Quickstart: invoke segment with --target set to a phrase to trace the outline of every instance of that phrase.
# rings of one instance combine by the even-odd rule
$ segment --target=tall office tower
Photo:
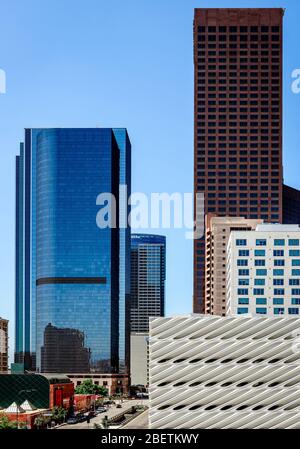
[[[246,231],[255,230],[257,224],[262,223],[262,220],[254,219],[246,219],[242,217],[218,217],[208,214],[206,217],[206,238],[205,243],[206,247],[205,262],[205,313],[215,315],[220,315],[225,316],[226,312],[226,272],[227,250],[227,246],[230,234],[234,230],[241,230]]]
[[[241,216],[252,219],[260,218],[268,222],[282,222],[282,22],[284,9],[196,9],[194,23],[194,45],[195,91],[194,114],[195,119],[194,152],[194,192],[204,192],[205,214],[212,213],[221,216]],[[205,241],[204,237],[194,241],[194,312],[204,312],[204,291]]]
[[[53,371],[64,372],[66,364],[58,362],[70,358],[70,340],[74,341],[74,348],[80,351],[82,357],[73,356],[72,372],[80,372],[86,364],[89,372],[112,373],[128,373],[129,360],[130,316],[130,228],[120,229],[119,220],[123,222],[128,212],[128,198],[130,191],[131,148],[126,129],[25,129],[25,141],[17,158],[16,221],[16,339],[15,362],[24,362],[27,369],[42,371],[42,360]],[[109,213],[116,210],[116,217]],[[51,344],[56,339],[58,346]],[[106,198],[98,197],[102,192]],[[88,364],[85,357],[88,352]],[[109,195],[114,195],[115,201]],[[111,217],[111,227],[108,222]]]
[[[166,263],[166,240],[165,236],[146,234],[132,234],[131,239],[131,332],[149,332],[149,317],[158,316],[164,316],[165,310],[165,285]]]
[[[242,429],[300,428],[300,381],[299,318],[293,317],[224,317],[204,315],[193,315],[150,319],[150,388],[149,423],[151,429],[227,429],[231,428]]]
[[[0,317],[0,373],[7,372],[8,370],[8,320],[6,320]]]
[[[227,295],[226,314],[233,315],[239,314],[266,315],[299,315],[300,303],[300,227],[296,225],[262,224],[256,226],[255,230],[246,232],[241,230],[231,232],[228,244],[227,267]]]
[[[283,185],[283,224],[300,224],[300,191],[294,188],[290,187],[286,185]]]
[[[164,316],[165,312],[165,288],[166,266],[166,240],[165,236],[146,234],[133,234],[131,237],[131,347],[131,379],[132,385],[143,385],[145,386],[149,384],[148,361],[149,356],[148,349],[149,327],[149,318],[153,316]]]

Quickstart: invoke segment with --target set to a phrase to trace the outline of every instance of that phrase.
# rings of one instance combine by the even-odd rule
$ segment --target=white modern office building
[[[150,318],[150,428],[157,429],[169,428],[173,429],[246,428],[300,428],[300,325],[299,318],[286,316],[270,317],[190,315],[166,318]]]
[[[264,224],[259,224],[254,231],[232,231],[228,242],[227,253],[227,277],[226,300],[226,315],[244,314],[277,316],[282,315],[299,315],[300,299],[300,227],[296,225]]]

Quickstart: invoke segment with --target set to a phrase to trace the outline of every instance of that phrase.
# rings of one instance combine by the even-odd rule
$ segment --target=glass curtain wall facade
[[[130,299],[130,261],[126,255],[130,250],[130,228],[120,230],[119,225],[119,211],[128,207],[127,198],[130,194],[130,171],[131,149],[126,129],[25,129],[25,146],[21,145],[21,154],[17,157],[16,260],[16,361],[25,363],[26,368],[41,371],[64,372],[66,365],[60,361],[70,359],[70,340],[76,341],[83,357],[74,357],[74,363],[67,364],[71,372],[81,372],[84,365],[88,372],[128,372],[128,348],[129,320],[126,314]],[[101,207],[95,203],[98,195],[105,192],[113,194],[116,200],[117,219],[115,228],[108,227],[101,229],[97,226],[96,217]],[[60,342],[60,358],[55,353],[54,340]],[[120,199],[121,185],[127,185],[127,191]]]
[[[166,240],[165,236],[145,234],[132,234],[131,241],[131,332],[136,333],[145,333],[149,332],[149,317],[164,316],[165,312],[165,289],[166,267]]]

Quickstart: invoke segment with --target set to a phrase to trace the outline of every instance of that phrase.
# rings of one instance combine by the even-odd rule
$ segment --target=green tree
[[[80,385],[76,387],[75,392],[77,394],[92,394],[106,396],[108,395],[108,391],[105,387],[94,384],[92,380],[90,379],[86,379]]]
[[[2,414],[0,416],[0,429],[16,429],[17,427],[17,422],[15,421],[10,421],[6,415]]]
[[[34,421],[34,425],[39,429],[46,427],[47,425],[50,421],[50,417],[41,415],[40,415],[36,417]]]
[[[66,417],[67,413],[67,411],[62,407],[58,407],[56,406],[52,409],[51,414],[52,412],[51,419],[57,423],[60,423],[64,421]]]

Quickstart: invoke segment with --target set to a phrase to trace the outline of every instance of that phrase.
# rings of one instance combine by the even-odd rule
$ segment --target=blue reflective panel
[[[299,308],[288,308],[288,313],[294,315],[294,314],[297,315],[299,314]]]
[[[276,289],[275,287],[274,291],[274,295],[284,296],[283,295],[285,294],[285,290],[283,289]]]
[[[246,246],[247,244],[247,240],[245,239],[236,239],[236,245],[239,246]]]
[[[276,257],[283,257],[284,255],[284,250],[273,250],[273,256]]]
[[[289,256],[294,257],[300,257],[300,250],[289,250]]]
[[[267,240],[265,239],[256,239],[256,245],[259,246],[266,246],[267,242]]]
[[[248,260],[246,259],[238,259],[237,262],[237,266],[248,266]]]
[[[256,259],[255,262],[255,266],[265,266],[265,260],[263,259]]]
[[[254,284],[255,285],[265,285],[265,279],[255,279]]]
[[[242,286],[244,285],[247,286],[249,285],[249,279],[239,279],[239,285]]]
[[[300,298],[292,298],[291,301],[292,305],[300,305]]]
[[[284,276],[284,269],[273,269],[273,275],[276,276]]]
[[[289,281],[289,285],[296,285],[296,286],[300,285],[300,279],[290,279]]]
[[[277,315],[283,315],[284,313],[284,308],[274,308],[274,314]]]
[[[285,240],[283,239],[274,239],[274,246],[284,246],[285,244]]]
[[[240,307],[237,309],[237,313],[240,314],[247,314],[248,312],[248,308],[246,307]]]
[[[300,276],[300,269],[292,269],[292,276]]]
[[[249,270],[247,269],[240,269],[238,270],[239,276],[249,276]]]
[[[267,269],[256,269],[256,276],[267,276]]]
[[[300,266],[300,259],[293,259],[292,262],[292,266]]]
[[[248,289],[238,289],[238,295],[248,295]]]
[[[283,286],[284,284],[284,279],[279,279],[275,278],[274,280],[273,278],[273,285],[278,286]]]
[[[257,298],[256,300],[256,304],[259,305],[266,305],[267,303],[267,299],[265,298]]]
[[[249,303],[249,298],[238,298],[238,304],[244,305],[248,305]]]
[[[292,289],[292,295],[294,295],[299,296],[300,294],[300,289]]]
[[[265,256],[265,250],[260,250],[262,249],[258,250],[256,248],[255,252],[255,256]]]
[[[244,250],[239,250],[239,257],[248,257],[250,253],[249,254],[249,250],[248,250],[242,249]]]
[[[256,308],[256,313],[259,314],[265,314],[267,313],[267,309],[263,307],[259,307],[261,308]]]
[[[285,260],[283,259],[277,259],[279,260],[274,260],[274,266],[285,266]]]
[[[289,239],[288,243],[290,247],[291,246],[299,246],[299,239]]]
[[[273,298],[273,304],[276,305],[283,305],[284,303],[284,298]]]
[[[264,289],[260,288],[254,288],[253,290],[253,294],[256,296],[257,295],[264,295]]]

